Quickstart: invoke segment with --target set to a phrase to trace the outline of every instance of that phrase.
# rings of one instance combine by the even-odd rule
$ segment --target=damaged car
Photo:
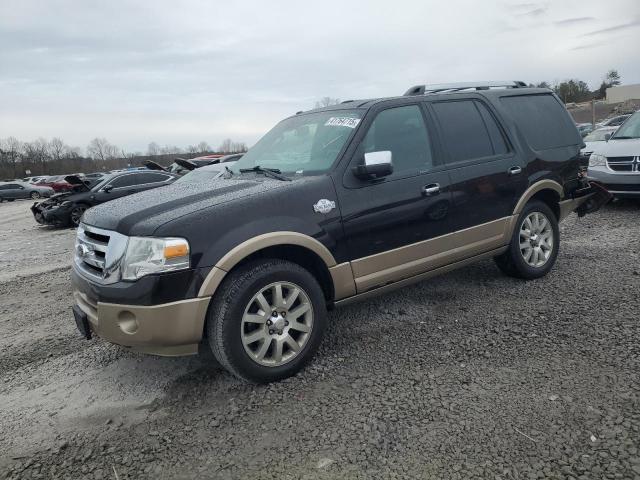
[[[178,176],[167,172],[148,170],[150,171],[140,171],[122,172],[105,175],[96,182],[92,182],[75,175],[65,176],[65,181],[72,185],[71,191],[57,194],[44,201],[35,203],[31,208],[35,220],[40,224],[60,227],[73,226],[78,226],[85,211],[89,208],[117,198],[155,188],[172,183]]]

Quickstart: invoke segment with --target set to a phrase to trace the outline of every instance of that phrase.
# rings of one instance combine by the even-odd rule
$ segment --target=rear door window
[[[475,101],[471,100],[435,102],[432,106],[441,129],[443,144],[449,154],[450,162],[456,162],[492,156],[496,154],[488,129]],[[504,145],[501,152],[504,153]],[[490,114],[486,113],[491,119]],[[493,121],[496,130],[495,121]]]
[[[582,141],[572,120],[564,107],[553,95],[547,94],[534,95],[505,96],[500,99],[501,103],[520,129],[530,147],[535,150],[543,150],[572,145],[580,145]]]

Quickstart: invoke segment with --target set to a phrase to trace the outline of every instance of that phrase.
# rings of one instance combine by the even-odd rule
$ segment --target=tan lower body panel
[[[342,307],[360,301],[375,297],[382,294],[387,293],[406,286],[462,267],[484,259],[493,257],[502,253],[507,250],[508,246],[505,246],[453,263],[417,275],[377,288],[356,295],[339,301],[335,302],[335,307]]]
[[[560,216],[559,221],[564,220],[567,216],[578,208],[587,200],[593,195],[589,194],[579,198],[575,199],[564,200],[559,202],[560,212]]]
[[[89,301],[85,295],[76,291],[74,297],[76,303],[87,316],[92,332],[109,342],[128,347],[141,352],[167,356],[188,355],[197,353],[199,344],[202,338],[205,319],[210,297],[201,297],[159,305],[148,306],[115,304],[99,302],[95,304]]]
[[[423,273],[503,246],[509,242],[511,234],[512,217],[505,217],[500,219],[424,241],[378,254],[356,260],[351,263],[357,290],[359,294],[378,287]]]

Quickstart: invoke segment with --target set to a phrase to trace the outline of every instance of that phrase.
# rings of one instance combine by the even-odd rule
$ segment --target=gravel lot
[[[297,377],[264,387],[242,384],[201,357],[171,359],[137,355],[98,340],[85,341],[76,333],[71,313],[69,267],[74,231],[36,227],[25,201],[0,205],[0,474],[10,478],[266,478],[289,479],[343,478],[640,479],[640,202],[617,202],[582,220],[573,215],[562,224],[562,249],[556,267],[547,278],[527,283],[502,276],[490,260],[374,300],[331,312],[329,332],[315,361]]]

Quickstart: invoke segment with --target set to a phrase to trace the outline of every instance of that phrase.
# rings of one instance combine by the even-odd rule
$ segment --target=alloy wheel
[[[550,220],[542,212],[531,212],[523,221],[520,228],[519,240],[520,244],[520,251],[525,262],[529,265],[533,267],[539,268],[546,264],[552,254],[554,246],[554,235]]]
[[[71,219],[72,223],[74,226],[78,226],[80,222],[82,216],[86,209],[87,208],[81,207],[77,207],[73,208],[70,214]]]
[[[289,282],[275,282],[263,288],[253,296],[245,309],[241,326],[241,338],[245,351],[253,361],[261,365],[273,367],[280,366],[290,361],[300,354],[309,339],[313,325],[313,306],[308,295],[301,287]]]
[[[30,195],[32,199],[37,199],[41,198],[41,196],[39,192],[36,191],[32,192],[31,195]]]

